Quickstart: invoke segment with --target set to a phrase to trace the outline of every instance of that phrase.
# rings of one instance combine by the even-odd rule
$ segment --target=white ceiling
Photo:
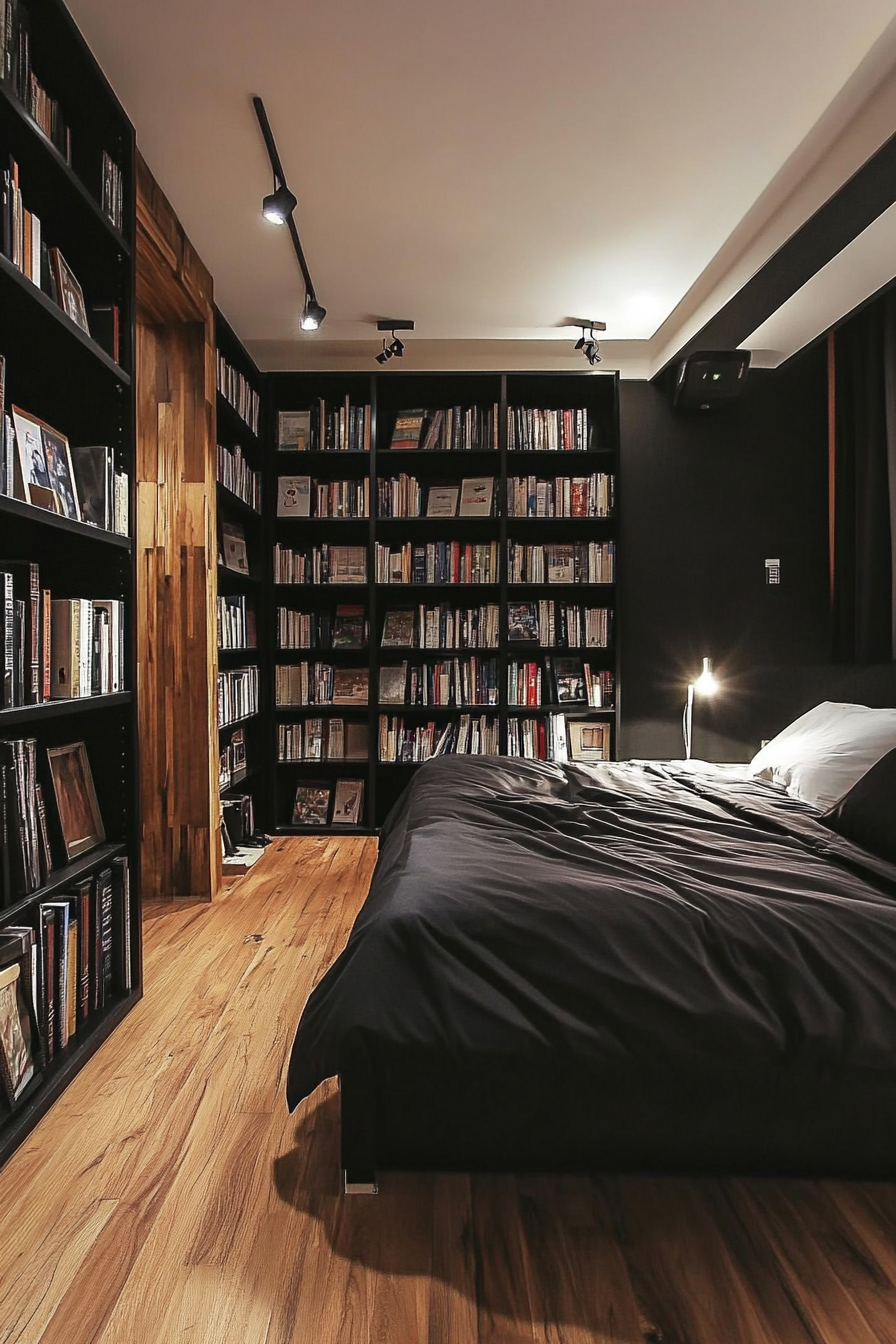
[[[139,147],[213,276],[218,304],[265,368],[370,362],[376,316],[414,317],[417,327],[404,366],[544,366],[573,361],[564,317],[593,316],[607,322],[604,365],[641,377],[659,367],[896,128],[892,73],[896,63],[896,22],[892,0],[727,0],[551,0],[256,0],[68,0],[70,8],[137,128]],[[264,223],[258,209],[271,177],[250,99],[264,97],[289,183],[299,200],[296,218],[326,324],[314,337],[296,333],[303,289],[286,233]],[[761,327],[754,343],[781,357],[800,326],[791,313],[786,336]],[[838,279],[836,306],[850,308],[849,266]]]

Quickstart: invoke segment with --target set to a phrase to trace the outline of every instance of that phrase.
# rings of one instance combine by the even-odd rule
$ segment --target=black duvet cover
[[[587,1111],[565,1156],[581,1159],[582,1135],[601,1129],[593,1113],[612,1088],[638,1079],[640,1101],[618,1111],[616,1126],[632,1132],[644,1098],[699,1094],[691,1109],[702,1115],[708,1090],[727,1095],[735,1129],[743,1101],[758,1087],[789,1107],[793,1096],[815,1097],[786,1144],[803,1143],[816,1108],[880,1085],[888,1104],[896,1070],[896,870],[821,826],[816,813],[778,790],[719,768],[681,770],[650,763],[574,766],[496,758],[446,757],[424,765],[386,823],[373,884],[344,950],[310,997],[296,1034],[287,1081],[290,1107],[361,1055],[370,1073],[370,1103],[384,1112],[393,1093],[406,1099],[446,1084],[437,1109],[444,1114],[465,1078],[478,1079],[469,1098],[491,1109],[492,1143],[521,1106],[518,1079],[532,1078],[542,1094],[576,1079],[577,1105]],[[469,1134],[457,1161],[471,1165]],[[448,1128],[464,1127],[460,1109]]]

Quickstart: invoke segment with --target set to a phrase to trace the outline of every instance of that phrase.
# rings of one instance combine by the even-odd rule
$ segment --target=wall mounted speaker
[[[730,404],[741,395],[745,387],[751,357],[749,351],[695,352],[682,361],[678,369],[674,387],[673,408],[683,411],[706,411]]]

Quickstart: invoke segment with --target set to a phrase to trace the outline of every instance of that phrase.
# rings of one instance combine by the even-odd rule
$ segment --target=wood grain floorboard
[[[338,1093],[331,1081],[289,1116],[283,1098],[285,1066],[296,1022],[308,994],[340,951],[370,881],[376,845],[368,838],[283,839],[216,902],[152,905],[145,918],[145,997],[0,1173],[0,1344],[453,1344],[896,1344],[896,1186],[872,1184],[530,1176],[388,1175],[378,1197],[345,1199],[339,1191]]]

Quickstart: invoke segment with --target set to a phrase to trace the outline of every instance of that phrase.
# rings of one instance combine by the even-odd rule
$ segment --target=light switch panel
[[[781,574],[780,559],[767,559],[765,561],[765,567],[766,583],[770,585],[779,585],[781,582]]]

